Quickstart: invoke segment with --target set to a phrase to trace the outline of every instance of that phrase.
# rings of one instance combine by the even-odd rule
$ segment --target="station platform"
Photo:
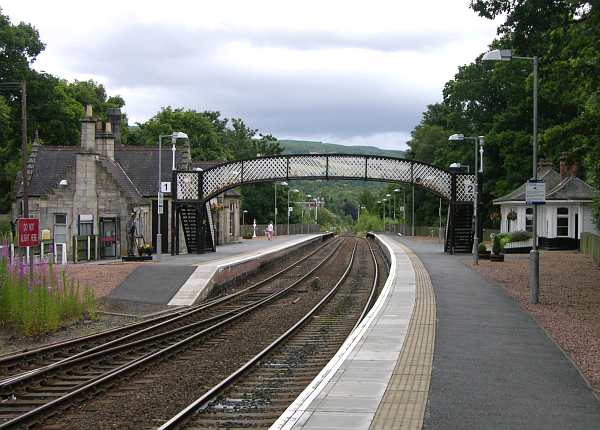
[[[154,305],[187,306],[191,305],[206,292],[211,283],[220,281],[223,277],[235,274],[230,271],[237,267],[246,270],[254,264],[259,264],[263,259],[274,258],[279,254],[287,252],[293,248],[314,240],[319,240],[324,234],[302,234],[304,235],[280,236],[270,241],[260,238],[249,240],[244,240],[239,243],[219,246],[216,252],[201,254],[185,254],[176,256],[162,255],[161,261],[144,264],[137,268],[117,287],[108,296],[108,300],[131,302]]]
[[[600,429],[600,402],[569,360],[529,315],[497,285],[492,285],[463,263],[465,255],[445,255],[441,244],[430,241],[414,240],[387,234],[375,236],[386,250],[391,264],[389,277],[375,305],[365,319],[352,333],[331,361],[272,426],[273,430],[306,429],[415,429]]]

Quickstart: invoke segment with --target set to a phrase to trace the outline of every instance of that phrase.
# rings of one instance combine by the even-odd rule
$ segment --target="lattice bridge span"
[[[446,231],[445,248],[447,252],[469,252],[473,238],[473,225],[472,221],[473,195],[468,192],[468,184],[476,183],[476,175],[455,173],[419,161],[392,157],[350,154],[300,154],[271,156],[225,162],[202,171],[189,171],[177,170],[173,172],[172,193],[173,216],[171,226],[174,239],[171,250],[173,254],[179,254],[179,223],[181,223],[188,251],[199,253],[215,250],[215,234],[209,204],[209,200],[230,189],[246,184],[265,182],[297,180],[358,180],[375,181],[414,185],[429,191],[449,202],[449,213]]]

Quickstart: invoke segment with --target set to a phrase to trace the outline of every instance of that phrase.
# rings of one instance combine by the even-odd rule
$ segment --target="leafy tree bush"
[[[370,231],[383,231],[383,222],[377,215],[369,213],[368,211],[364,210],[361,214],[360,219],[355,223],[354,228],[355,233],[362,233]]]
[[[502,242],[502,238],[500,234],[495,234],[497,235],[494,235],[492,240],[493,244],[492,246],[492,250],[495,255],[497,255],[501,254],[504,248],[504,244]]]

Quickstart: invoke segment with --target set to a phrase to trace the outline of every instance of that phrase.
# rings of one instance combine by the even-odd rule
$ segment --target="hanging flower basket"
[[[513,210],[511,210],[507,215],[507,219],[511,221],[516,221],[517,219],[517,213]]]

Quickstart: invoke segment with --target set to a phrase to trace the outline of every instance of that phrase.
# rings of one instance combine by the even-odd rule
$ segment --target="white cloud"
[[[4,1],[3,10],[14,22],[25,21],[37,27],[47,47],[34,66],[69,79],[95,79],[105,84],[110,94],[121,94],[127,102],[126,110],[132,121],[144,121],[164,105],[223,111],[224,116],[241,116],[252,126],[280,137],[311,136],[324,141],[392,147],[405,142],[427,104],[439,101],[443,84],[456,73],[457,67],[472,60],[494,37],[497,24],[477,17],[465,0],[404,2],[394,1],[318,1],[290,2],[274,1],[164,2],[144,1],[118,2],[109,0],[93,6],[75,1],[36,2],[23,0]]]

